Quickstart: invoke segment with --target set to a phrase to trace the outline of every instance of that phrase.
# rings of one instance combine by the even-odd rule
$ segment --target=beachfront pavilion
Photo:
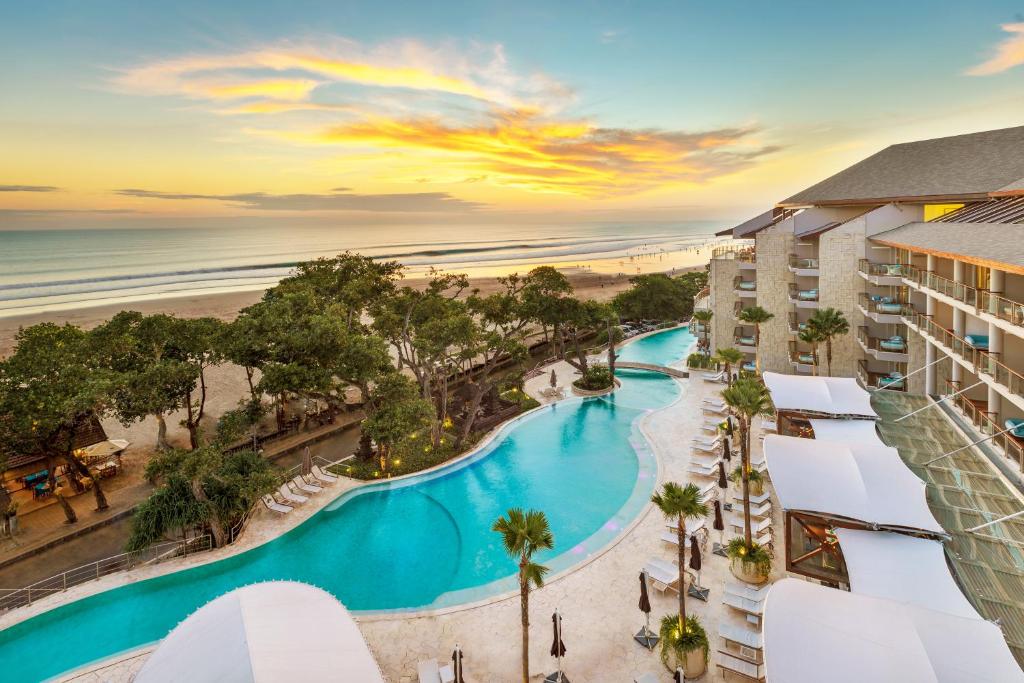
[[[1006,660],[1024,663],[1024,524],[1018,518],[1002,519],[1024,508],[1021,494],[993,465],[999,458],[971,440],[932,398],[891,391],[875,391],[868,397],[878,421],[809,417],[806,411],[820,414],[820,390],[802,403],[792,394],[781,397],[783,405],[806,420],[806,439],[768,436],[765,441],[766,463],[787,520],[787,569],[833,587],[843,586],[860,597],[852,601],[847,593],[815,586],[813,593],[787,587],[793,582],[784,581],[765,611],[765,651],[767,680],[815,680],[786,669],[791,656],[814,672],[815,662],[831,671],[854,672],[848,680],[1020,680],[1020,667],[1002,668]],[[981,654],[978,661],[962,656],[964,649],[948,648],[929,637],[936,631],[955,632]],[[842,643],[830,639],[830,629],[851,618],[865,619],[865,642],[846,632]],[[902,619],[900,630],[885,637],[905,650],[876,652],[878,640],[871,636],[875,623],[881,630]],[[873,671],[859,664],[873,659],[884,664],[891,656],[900,661]],[[789,521],[802,515],[818,523],[809,530]],[[794,637],[804,653],[815,642],[813,657],[803,657],[792,652]],[[954,662],[942,655],[951,649],[961,656]],[[771,629],[771,605],[779,606]],[[900,668],[899,662],[912,662],[911,669]],[[964,620],[976,622],[960,628]]]

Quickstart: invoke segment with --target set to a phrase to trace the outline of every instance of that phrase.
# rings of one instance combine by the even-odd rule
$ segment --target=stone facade
[[[859,292],[864,291],[865,282],[858,274],[858,260],[864,257],[865,243],[862,222],[852,221],[822,235],[819,244],[819,308],[835,308],[843,313],[850,325],[850,333],[834,339],[832,345],[832,357],[831,372],[832,376],[855,377],[859,361],[864,354],[856,339],[857,327],[864,325],[864,317],[857,305]],[[820,357],[824,363],[824,351]]]
[[[737,299],[733,286],[734,280],[739,272],[738,263],[735,259],[727,258],[711,259],[711,268],[709,280],[711,303],[711,308],[714,314],[711,324],[710,348],[713,354],[716,349],[732,345],[733,333],[736,323],[733,317],[734,306]]]
[[[789,344],[790,338],[788,316],[793,307],[789,300],[789,284],[792,279],[788,268],[789,256],[793,249],[794,237],[790,227],[788,232],[781,228],[785,223],[775,228],[771,228],[758,233],[756,241],[757,304],[775,316],[761,327],[759,344],[760,366],[762,372],[793,373],[789,355]]]

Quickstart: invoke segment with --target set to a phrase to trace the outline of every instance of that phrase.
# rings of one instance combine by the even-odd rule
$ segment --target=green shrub
[[[524,412],[532,409],[540,405],[538,401],[516,387],[514,387],[505,391],[500,394],[501,399],[510,402],[518,404],[520,410]]]
[[[689,368],[702,369],[708,369],[714,367],[715,364],[712,357],[700,352],[690,353],[687,359],[687,364]]]
[[[598,331],[594,339],[594,344],[598,347],[607,345],[608,341],[608,329],[605,328]],[[612,327],[612,336],[616,344],[620,343],[624,338],[624,334],[621,328],[617,327]]]
[[[611,373],[607,365],[600,364],[595,365],[591,365],[581,378],[574,382],[575,387],[588,391],[596,391],[606,389],[612,386],[613,382]]]

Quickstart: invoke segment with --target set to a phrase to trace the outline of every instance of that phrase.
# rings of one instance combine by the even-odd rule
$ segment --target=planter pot
[[[684,678],[688,680],[695,679],[703,676],[706,671],[706,662],[704,650],[700,648],[687,653],[684,660],[683,665]]]
[[[736,578],[747,583],[755,585],[762,585],[768,581],[769,575],[758,570],[754,564],[750,563],[745,563],[735,558],[730,561],[730,571]]]

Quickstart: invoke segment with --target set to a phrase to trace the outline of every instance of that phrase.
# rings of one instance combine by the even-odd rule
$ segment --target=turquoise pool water
[[[656,477],[656,461],[636,426],[637,417],[675,401],[680,386],[669,378],[649,372],[621,371],[622,387],[609,397],[567,400],[532,413],[506,426],[490,444],[471,458],[427,475],[369,486],[344,494],[298,528],[260,547],[214,563],[109,590],[47,612],[0,632],[0,657],[5,681],[36,681],[157,640],[198,607],[235,587],[263,580],[290,579],[323,587],[355,611],[394,611],[432,609],[466,603],[515,589],[515,563],[505,555],[497,535],[489,529],[494,520],[512,506],[543,509],[550,520],[557,547],[539,558],[557,574],[602,549],[633,520],[649,499]],[[622,357],[662,364],[681,358],[694,339],[684,327],[644,338],[623,348]]]

